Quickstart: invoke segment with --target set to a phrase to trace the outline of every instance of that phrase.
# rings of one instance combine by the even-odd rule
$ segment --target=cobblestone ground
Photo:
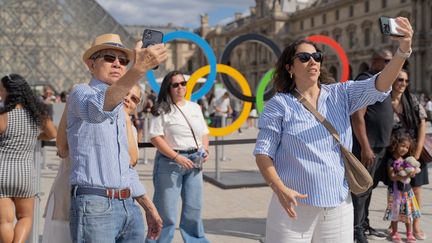
[[[265,231],[266,211],[272,191],[267,187],[231,189],[223,190],[205,181],[204,209],[203,216],[207,237],[211,242],[220,243],[238,243],[263,242]],[[248,170],[257,170],[252,152],[254,144],[246,144],[244,145],[232,145],[224,147],[224,160],[219,163],[221,172]],[[56,175],[59,164],[54,148],[47,147],[45,151],[46,162],[41,174],[41,205],[40,210],[42,214],[51,185]],[[381,185],[374,191],[370,209],[370,219],[372,226],[380,230],[385,230],[389,223],[382,220],[384,210],[386,206],[386,188]],[[153,195],[152,176],[154,149],[141,150],[140,162],[137,167],[142,181],[145,185],[149,194]],[[424,204],[422,210],[422,225],[429,239],[422,242],[432,242],[432,187],[429,185],[424,187]],[[235,133],[224,139],[235,139],[256,138],[257,128],[243,129],[243,134]],[[205,166],[205,171],[211,172],[215,170],[214,151],[212,147],[210,160]],[[174,242],[183,242],[177,229]],[[44,220],[42,217],[39,221],[39,232],[42,233]],[[432,169],[428,169],[431,178]],[[371,241],[372,243],[385,241]]]

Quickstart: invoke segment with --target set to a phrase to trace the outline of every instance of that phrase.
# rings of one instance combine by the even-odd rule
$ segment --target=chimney
[[[250,10],[251,16],[255,15],[256,11],[256,8],[252,6],[251,8],[250,6]]]
[[[207,27],[209,22],[208,15],[206,12],[205,14],[201,14],[200,17],[201,26],[203,27]]]

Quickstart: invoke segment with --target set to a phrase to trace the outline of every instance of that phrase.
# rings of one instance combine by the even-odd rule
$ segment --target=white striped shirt
[[[83,84],[77,85],[71,93],[68,100],[67,133],[70,153],[71,165],[70,185],[76,185],[106,188],[130,188],[132,192],[132,196],[135,197],[145,194],[145,189],[139,180],[138,174],[130,165],[130,159],[128,151],[128,144],[126,126],[126,120],[122,102],[111,111],[103,111],[105,95],[108,85],[98,80],[92,79],[89,85]]]
[[[291,94],[283,93],[278,93],[267,103],[264,112],[260,115],[259,124],[259,132],[254,154],[263,154],[272,158],[276,171],[286,186],[303,194],[308,194],[307,199],[300,199],[299,202],[318,207],[332,207],[340,205],[348,196],[348,185],[344,175],[344,164],[339,147],[327,129]],[[385,99],[390,93],[377,91],[375,87],[376,75],[369,79],[362,81],[340,83],[321,86],[317,109],[337,130],[345,147],[352,149],[352,133],[350,121],[350,115],[357,110]]]

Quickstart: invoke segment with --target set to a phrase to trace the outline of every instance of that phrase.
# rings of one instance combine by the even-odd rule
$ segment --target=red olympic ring
[[[341,79],[340,77],[340,82],[345,82],[348,80],[349,76],[349,61],[347,56],[344,50],[340,44],[331,38],[327,36],[321,35],[313,35],[306,38],[306,39],[316,43],[322,43],[331,47],[336,53],[341,63],[342,68]]]

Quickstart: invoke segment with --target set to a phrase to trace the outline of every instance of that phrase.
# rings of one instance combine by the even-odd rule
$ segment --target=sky
[[[249,7],[255,5],[255,0],[95,0],[106,10],[120,23],[126,25],[166,25],[172,22],[175,26],[179,26],[193,28],[199,27],[200,23],[200,15],[206,13],[209,15],[209,22],[210,26],[214,26],[219,23],[227,23],[234,19],[234,12],[240,12],[244,14],[249,14]]]

